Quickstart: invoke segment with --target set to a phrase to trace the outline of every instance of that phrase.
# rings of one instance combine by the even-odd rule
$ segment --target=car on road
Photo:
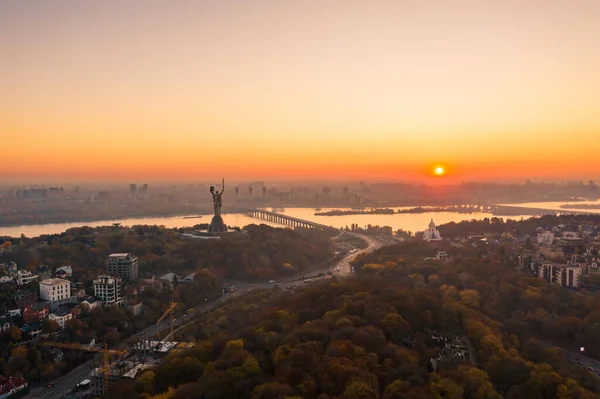
[[[595,372],[594,368],[590,367],[588,367],[588,370],[593,372],[594,370]]]
[[[52,382],[47,384],[47,388],[51,388],[55,386],[55,384],[56,383]]]

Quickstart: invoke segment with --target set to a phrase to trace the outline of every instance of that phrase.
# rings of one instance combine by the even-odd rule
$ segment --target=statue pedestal
[[[226,226],[224,223],[223,218],[219,215],[214,215],[212,219],[208,229],[209,234],[210,233],[221,233],[226,232],[228,231]]]

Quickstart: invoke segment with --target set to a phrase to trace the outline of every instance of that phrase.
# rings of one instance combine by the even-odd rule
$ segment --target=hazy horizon
[[[54,1],[0,2],[0,45],[5,61],[0,66],[0,133],[6,140],[0,166],[3,181],[205,181],[234,180],[407,181],[431,184],[454,184],[471,181],[498,182],[600,180],[600,73],[600,1],[535,0],[523,2],[457,0],[453,1],[254,1],[228,0],[191,2],[123,1],[110,0],[99,2]],[[445,166],[445,178],[431,176],[435,165]]]

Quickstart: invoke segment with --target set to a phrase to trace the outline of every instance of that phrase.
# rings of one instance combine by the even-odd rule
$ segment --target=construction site
[[[88,378],[81,382],[68,394],[66,398],[93,397],[103,395],[116,382],[122,379],[133,379],[142,371],[156,366],[170,351],[192,348],[194,343],[178,342],[172,341],[173,333],[173,313],[176,303],[172,302],[168,308],[155,325],[157,326],[163,323],[169,323],[169,332],[164,339],[160,340],[150,336],[144,339],[133,339],[129,344],[122,343],[120,349],[109,349],[106,344],[96,344],[95,339],[88,345],[84,345],[75,343],[47,342],[42,343],[43,346],[65,350],[75,350],[100,354],[96,358],[97,362],[93,367]]]

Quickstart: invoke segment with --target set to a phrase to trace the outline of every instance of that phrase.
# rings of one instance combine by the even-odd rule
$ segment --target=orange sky
[[[447,177],[429,181],[600,179],[600,2],[596,0],[442,1],[380,0],[373,2],[348,0],[260,1],[95,1],[38,1],[0,3],[0,131],[3,147],[0,168],[2,178],[148,179],[214,179],[216,175],[236,179],[323,179],[414,180],[428,176],[436,163],[448,166]]]

